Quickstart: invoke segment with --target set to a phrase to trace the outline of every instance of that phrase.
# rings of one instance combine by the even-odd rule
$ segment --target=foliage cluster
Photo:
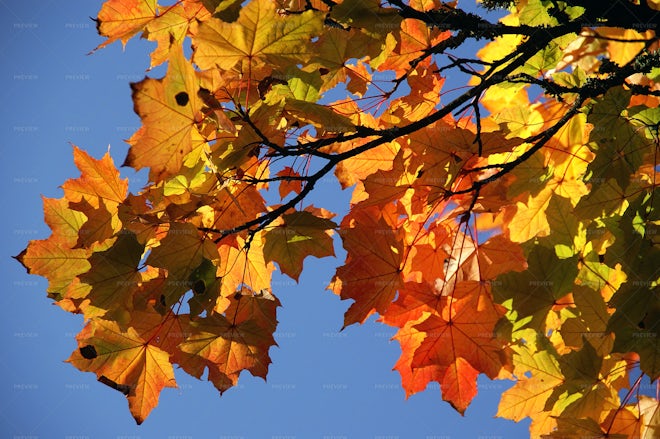
[[[208,379],[221,393],[236,384],[242,370],[265,378],[277,323],[278,292],[270,289],[274,269],[298,280],[306,257],[333,257],[335,234],[348,254],[328,287],[351,304],[344,317],[344,326],[363,322],[374,313],[382,323],[395,327],[402,352],[396,366],[407,395],[424,390],[431,380],[440,384],[443,398],[462,414],[477,393],[477,375],[517,381],[502,396],[497,415],[516,421],[530,416],[532,437],[660,437],[659,400],[638,392],[644,376],[656,383],[660,375],[659,200],[653,196],[658,176],[660,109],[659,1],[601,2],[548,0],[484,1],[489,8],[510,8],[498,23],[439,0],[179,0],[167,6],[152,0],[107,0],[97,16],[98,32],[108,38],[100,47],[139,35],[158,44],[151,54],[151,67],[167,63],[167,74],[131,84],[135,110],[143,124],[131,137],[124,166],[149,170],[149,183],[133,195],[108,154],[99,160],[74,147],[74,160],[82,175],[64,182],[62,199],[44,199],[45,220],[52,230],[50,238],[32,241],[17,258],[30,272],[49,278],[48,295],[64,310],[85,315],[86,324],[68,362],[126,395],[133,418],[140,424],[157,404],[162,388],[176,386],[173,364],[199,379],[208,369]],[[342,219],[306,199],[320,181],[332,174],[352,196],[348,212]],[[442,88],[447,77],[467,79],[459,91]],[[484,45],[474,56],[467,56],[463,47],[476,41]]]

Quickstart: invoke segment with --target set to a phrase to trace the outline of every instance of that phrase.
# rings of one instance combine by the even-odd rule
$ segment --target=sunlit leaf
[[[154,179],[159,180],[177,173],[183,164],[184,157],[194,149],[199,148],[204,144],[204,139],[195,126],[203,101],[198,97],[199,81],[194,68],[184,56],[182,49],[174,50],[169,62],[168,73],[163,79],[146,78],[140,82],[132,84],[135,109],[142,119],[143,125],[128,141],[131,147],[123,165],[137,168],[150,167],[150,174]]]
[[[308,212],[302,211],[284,215],[282,219],[283,223],[265,233],[264,238],[264,257],[266,261],[276,261],[282,271],[297,281],[303,268],[303,260],[308,256],[314,256],[320,258],[334,255],[333,241],[328,231],[338,227],[335,223],[327,219],[317,217]]]
[[[218,19],[211,19],[201,24],[195,36],[195,48],[193,59],[200,68],[205,69],[216,66],[225,70],[236,69],[247,74],[249,70],[268,64],[273,67],[304,61],[314,53],[308,39],[321,34],[322,14],[309,11],[285,19],[278,15],[273,2],[266,0],[256,0],[241,9],[238,19],[232,23],[226,23]]]
[[[221,393],[236,385],[243,370],[266,379],[283,284],[273,273],[277,270],[298,282],[308,256],[333,257],[335,235],[345,252],[328,289],[351,303],[344,315],[344,328],[372,317],[394,329],[402,353],[395,365],[407,397],[437,382],[442,398],[463,415],[478,393],[477,377],[514,380],[513,387],[502,393],[497,416],[517,421],[530,417],[529,435],[535,438],[658,437],[658,402],[646,386],[660,377],[660,272],[660,198],[654,195],[659,180],[660,63],[656,25],[659,1],[607,3],[536,0],[513,1],[483,0],[475,11],[456,1],[306,0],[181,0],[162,6],[151,0],[106,0],[95,18],[103,47],[138,35],[154,43],[148,70],[166,63],[162,78],[148,77],[131,85],[133,105],[141,126],[130,138],[124,166],[146,173],[131,194],[109,152],[98,160],[74,145],[73,157],[81,176],[64,181],[62,199],[43,198],[44,219],[51,236],[33,240],[15,257],[30,273],[46,277],[48,295],[58,306],[87,320],[69,362],[128,398],[130,411],[140,424],[156,405],[162,388],[175,386],[172,364],[195,377],[208,379]],[[345,207],[333,191],[347,190]],[[304,317],[314,319],[320,311],[309,308]],[[340,219],[325,208],[331,203],[341,214]]]
[[[169,354],[150,344],[139,336],[133,328],[124,331],[114,322],[104,320],[94,319],[76,336],[80,348],[73,352],[68,361],[82,371],[94,372],[100,381],[124,394],[127,398],[131,412],[137,423],[142,423],[157,404],[161,390],[165,387],[176,387],[173,368],[169,360]]]

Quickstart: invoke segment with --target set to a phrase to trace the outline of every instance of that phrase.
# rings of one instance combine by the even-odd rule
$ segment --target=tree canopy
[[[107,0],[95,20],[105,45],[139,36],[156,43],[150,66],[168,65],[163,78],[147,77],[131,85],[134,108],[143,124],[128,140],[129,148],[123,166],[148,170],[149,183],[133,194],[109,154],[97,160],[76,146],[72,155],[81,175],[64,182],[62,199],[44,198],[44,216],[53,233],[46,239],[31,241],[16,258],[32,273],[48,278],[48,296],[66,311],[83,315],[86,323],[68,362],[128,397],[130,412],[139,424],[148,417],[164,387],[177,387],[173,365],[198,378],[204,375],[221,393],[236,384],[242,371],[266,378],[277,324],[278,292],[270,283],[275,269],[297,281],[308,256],[332,257],[339,242],[347,254],[327,288],[350,303],[342,326],[365,322],[371,316],[395,328],[402,355],[395,365],[408,397],[437,381],[444,399],[462,414],[477,394],[477,376],[516,381],[501,397],[497,416],[517,421],[531,417],[531,437],[660,437],[659,399],[638,392],[644,377],[657,385],[660,374],[660,210],[654,194],[658,175],[660,104],[659,0],[602,2],[569,0],[482,1],[478,14],[440,0],[179,0],[163,6],[154,0]],[[352,197],[343,218],[308,200],[316,184],[332,176]]]

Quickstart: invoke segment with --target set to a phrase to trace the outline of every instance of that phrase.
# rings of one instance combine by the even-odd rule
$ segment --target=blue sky
[[[0,82],[0,139],[4,214],[0,216],[3,245],[0,263],[4,285],[1,296],[0,343],[0,433],[2,438],[235,438],[515,438],[527,436],[528,424],[494,419],[499,396],[511,383],[479,379],[480,393],[463,418],[441,399],[437,385],[406,400],[398,373],[391,370],[399,355],[398,343],[389,340],[395,331],[372,321],[339,332],[348,304],[324,289],[341,259],[307,260],[299,283],[277,276],[272,287],[284,306],[279,310],[278,346],[270,351],[273,361],[267,382],[242,374],[239,385],[220,396],[211,384],[177,371],[178,389],[164,389],[158,406],[142,426],[135,425],[122,394],[96,381],[93,373],[82,373],[64,361],[76,347],[74,336],[84,326],[81,318],[58,309],[46,296],[46,280],[29,274],[9,256],[18,254],[30,239],[45,239],[50,233],[44,223],[40,196],[61,198],[60,184],[78,174],[72,162],[71,141],[99,159],[109,147],[116,164],[122,163],[127,151],[126,140],[140,125],[132,110],[129,83],[144,78],[151,43],[132,39],[124,52],[118,43],[89,56],[88,52],[101,42],[89,17],[97,15],[101,1],[20,1],[0,0]],[[344,211],[348,193],[337,195],[338,185],[329,182],[318,186],[315,204],[337,211]],[[144,176],[122,168],[134,191],[146,182]],[[162,69],[149,73],[160,77]]]

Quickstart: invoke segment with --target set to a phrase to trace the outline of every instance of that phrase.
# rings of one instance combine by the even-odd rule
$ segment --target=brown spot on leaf
[[[189,101],[189,96],[187,92],[179,92],[179,93],[175,95],[175,99],[178,105],[183,106],[187,105]]]
[[[203,294],[206,290],[206,286],[205,282],[201,279],[199,279],[193,284],[192,291],[196,294]]]
[[[79,349],[81,355],[86,359],[93,359],[97,357],[97,353],[95,347],[91,345],[87,345],[82,347]]]

